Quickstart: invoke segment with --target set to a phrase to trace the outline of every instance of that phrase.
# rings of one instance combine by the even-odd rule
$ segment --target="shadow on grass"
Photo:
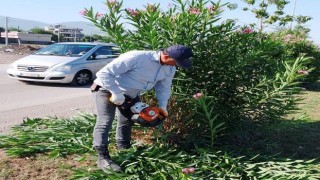
[[[256,127],[252,128],[252,124],[250,130],[246,129],[236,131],[229,135],[221,139],[223,142],[221,147],[228,150],[240,155],[248,155],[253,156],[258,154],[262,156],[278,158],[287,158],[299,160],[306,160],[315,159],[320,157],[320,121],[312,121],[288,120],[284,120],[276,124],[272,125],[268,127]]]
[[[314,83],[307,83],[302,85],[302,88],[303,86],[306,90],[316,92],[320,92],[320,81],[318,81]]]

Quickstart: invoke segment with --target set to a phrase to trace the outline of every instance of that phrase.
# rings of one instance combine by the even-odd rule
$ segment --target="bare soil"
[[[91,166],[93,166],[92,161],[85,161],[81,163],[73,159],[76,157],[58,158],[54,159],[44,155],[39,155],[34,157],[30,157],[14,158],[8,157],[4,151],[0,149],[0,180],[30,180],[28,179],[37,180],[63,180],[70,179],[73,172],[71,169],[76,168],[81,168]]]
[[[9,64],[16,60],[31,54],[36,51],[45,46],[41,45],[27,45],[29,44],[21,45],[17,45],[15,44],[13,45],[4,46],[6,45],[0,45],[0,64]]]

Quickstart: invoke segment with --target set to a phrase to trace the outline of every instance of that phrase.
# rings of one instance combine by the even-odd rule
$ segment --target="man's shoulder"
[[[157,51],[138,50],[133,50],[129,51],[121,55],[123,57],[131,59],[134,59],[142,62],[148,60],[156,60],[157,55]]]
[[[156,53],[156,51],[144,50],[133,50],[129,51],[123,54],[134,55],[145,55],[152,54]]]

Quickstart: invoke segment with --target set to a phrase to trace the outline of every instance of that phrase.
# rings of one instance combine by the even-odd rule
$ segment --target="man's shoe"
[[[105,172],[107,173],[108,172],[112,171],[116,172],[120,172],[121,171],[121,167],[114,162],[113,161],[111,158],[99,158],[97,162],[97,166]]]
[[[121,167],[114,162],[111,158],[108,151],[107,152],[107,147],[101,146],[100,146],[95,147],[95,148],[98,154],[97,166],[103,170],[105,172],[111,172],[109,171],[119,172],[121,171]]]
[[[131,146],[130,142],[117,142],[116,145],[117,143],[117,147],[118,151],[125,150],[125,149],[129,149]]]
[[[128,149],[132,146],[130,145],[117,145],[118,152],[119,151],[124,150],[127,149]]]

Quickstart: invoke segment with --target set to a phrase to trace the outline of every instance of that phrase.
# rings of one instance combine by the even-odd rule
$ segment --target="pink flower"
[[[134,16],[134,17],[139,15],[139,11],[136,11],[130,8],[127,8],[126,11],[130,14],[132,15],[130,16]]]
[[[87,15],[88,11],[86,10],[81,10],[79,13],[83,16]]]
[[[154,11],[155,7],[154,9],[154,5],[150,4],[147,4],[147,9],[151,10],[149,11]]]
[[[182,171],[182,173],[187,174],[188,172],[187,168],[183,168]]]
[[[193,95],[193,98],[197,100],[204,95],[201,93],[197,93]]]
[[[215,6],[212,5],[207,8],[209,13],[210,13],[210,14],[214,12]]]
[[[284,42],[287,43],[293,44],[299,42],[304,41],[305,39],[301,37],[297,36],[299,35],[288,34],[282,37]]]
[[[96,14],[96,18],[100,18],[104,15],[102,13],[98,12]]]
[[[293,35],[291,34],[286,34],[288,35],[284,36],[284,42],[290,42],[293,37]]]
[[[182,169],[182,173],[186,174],[190,174],[194,173],[196,169],[192,167],[188,168],[184,168]]]
[[[293,35],[292,34],[288,34],[284,37],[290,38],[289,39],[293,37]]]
[[[304,70],[298,70],[298,74],[308,75],[310,73],[308,71]]]
[[[108,2],[112,8],[113,8],[119,5],[119,4],[120,3],[115,0],[109,0]]]
[[[253,32],[253,29],[252,29],[248,27],[247,27],[241,31],[243,32],[241,33],[245,34],[249,34]]]
[[[200,10],[197,8],[190,8],[189,11],[190,14],[196,14],[196,15],[200,14]]]
[[[190,173],[194,173],[196,169],[192,167],[188,169],[189,174]]]

